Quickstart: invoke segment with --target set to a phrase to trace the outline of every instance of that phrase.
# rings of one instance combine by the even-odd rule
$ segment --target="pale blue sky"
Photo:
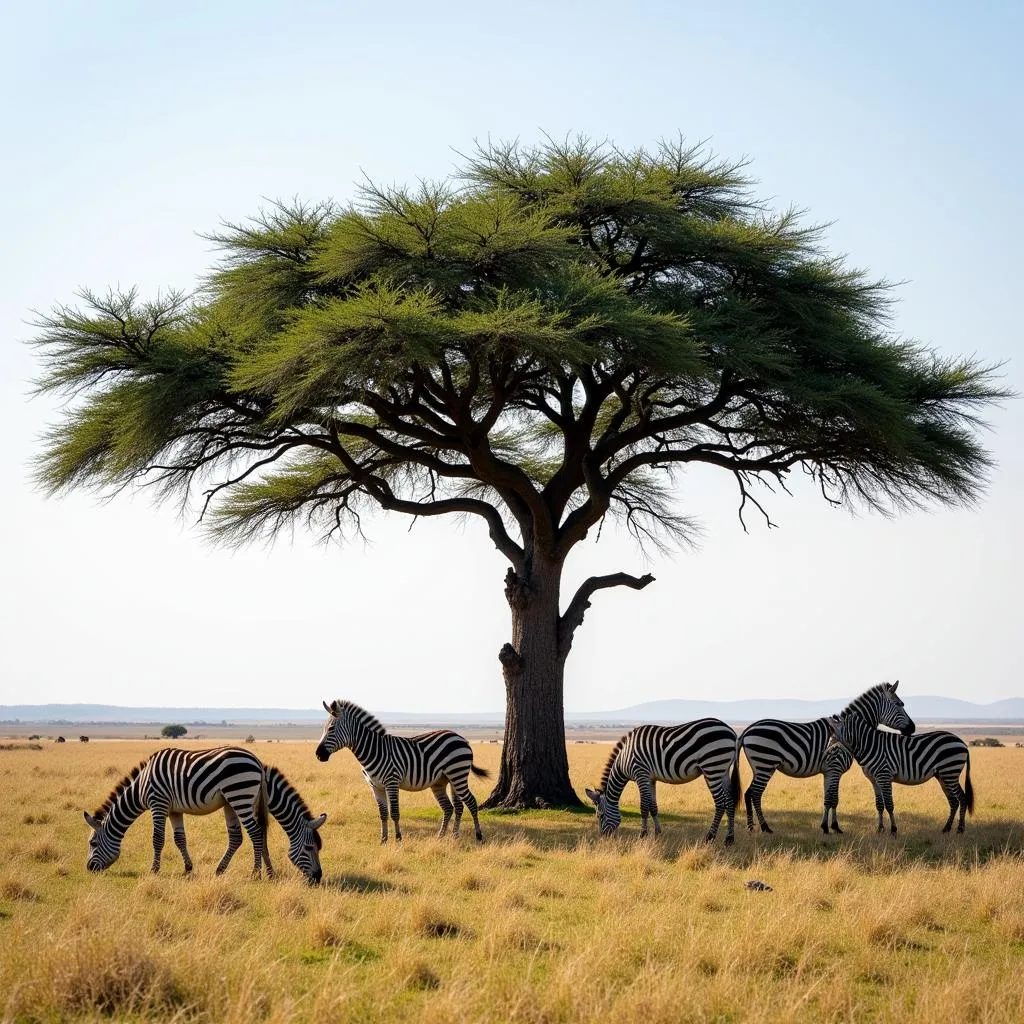
[[[27,460],[53,406],[28,399],[30,310],[70,300],[77,286],[191,287],[212,259],[199,233],[256,211],[262,197],[349,198],[362,171],[385,182],[445,175],[477,138],[584,132],[633,147],[681,132],[731,158],[750,156],[761,194],[809,208],[813,220],[830,221],[829,245],[880,276],[903,280],[896,328],[943,350],[1008,361],[1006,382],[1024,391],[1017,298],[1021,273],[1021,15],[1015,5],[578,3],[204,4],[96,4],[6,5],[0,55],[0,188],[6,213],[0,294],[0,470],[7,487],[0,513],[5,553],[0,670],[0,703],[62,701],[123,703],[316,706],[322,697],[345,696],[380,710],[482,710],[503,706],[497,651],[508,635],[502,562],[479,527],[378,518],[370,526],[371,547],[319,548],[302,536],[271,551],[215,552],[169,508],[155,511],[144,494],[103,504],[85,494],[47,502],[29,486]],[[1024,694],[1020,679],[1024,411],[1019,400],[993,415],[990,442],[1001,464],[979,509],[882,519],[829,510],[810,493],[771,503],[778,531],[738,528],[732,485],[710,469],[684,480],[682,500],[707,530],[700,551],[645,563],[628,540],[609,533],[574,556],[566,588],[592,572],[652,570],[658,582],[645,591],[598,594],[569,660],[566,700],[569,709],[609,708],[664,697],[832,697],[900,676],[905,690],[985,701]]]

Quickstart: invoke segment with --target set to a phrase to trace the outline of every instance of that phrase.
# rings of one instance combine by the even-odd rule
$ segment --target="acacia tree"
[[[620,517],[639,539],[659,544],[685,534],[689,520],[677,510],[673,474],[697,462],[733,475],[741,501],[767,515],[754,485],[781,486],[794,466],[812,476],[826,501],[889,510],[930,503],[967,504],[978,494],[991,460],[975,438],[978,410],[1002,396],[992,365],[943,356],[894,336],[889,326],[890,288],[822,251],[821,232],[792,211],[774,214],[755,198],[741,168],[679,143],[628,153],[578,140],[529,148],[513,144],[480,148],[454,181],[410,190],[365,186],[355,206],[283,204],[212,236],[224,256],[195,296],[83,293],[85,308],[58,307],[40,321],[41,391],[76,395],[39,456],[39,477],[50,492],[151,483],[159,495],[201,499],[201,519],[224,542],[243,543],[298,523],[328,535],[361,528],[360,514],[374,507],[412,516],[454,515],[481,519],[509,566],[504,582],[512,635],[499,654],[506,690],[506,728],[500,776],[489,803],[511,807],[578,803],[569,781],[563,725],[563,668],[594,592],[611,587],[644,588],[653,578],[618,572],[587,579],[563,606],[560,584],[567,555],[607,517]]]

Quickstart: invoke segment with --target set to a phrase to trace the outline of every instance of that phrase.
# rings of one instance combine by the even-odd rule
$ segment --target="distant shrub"
[[[969,741],[969,746],[976,747],[1003,747],[1004,745],[998,738],[992,737],[984,737],[982,738],[976,738]]]
[[[188,730],[184,725],[178,724],[170,724],[163,727],[161,731],[161,736],[165,738],[176,739],[186,735]]]
[[[255,738],[251,733],[245,737],[244,743],[250,744],[255,742]]]

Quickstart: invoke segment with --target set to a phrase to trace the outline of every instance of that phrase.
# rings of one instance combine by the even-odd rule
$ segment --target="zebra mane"
[[[599,789],[602,793],[606,788],[609,776],[613,765],[627,738],[628,734],[622,736],[616,743],[612,750],[603,772],[599,786]]]
[[[857,697],[853,699],[841,713],[843,718],[852,712],[859,713],[863,705],[869,701],[874,696],[890,685],[884,682],[872,687]]]
[[[101,806],[92,816],[98,820],[102,820],[125,790],[131,785],[148,762],[144,760],[131,770],[131,772],[119,781]]]
[[[367,730],[377,733],[384,734],[386,730],[382,723],[368,711],[348,700],[334,700],[331,705],[332,713],[339,718],[343,712],[348,711],[353,714]]]
[[[300,812],[307,822],[314,817],[296,787],[290,783],[286,776],[276,766],[266,765],[266,772],[268,785],[272,785],[276,781],[289,799],[298,805]],[[322,849],[322,842],[319,832],[315,830],[314,834],[317,848]]]

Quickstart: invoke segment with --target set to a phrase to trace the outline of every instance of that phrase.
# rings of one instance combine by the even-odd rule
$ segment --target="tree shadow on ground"
[[[321,885],[328,889],[337,889],[344,892],[352,892],[362,894],[385,893],[397,891],[401,888],[394,883],[364,875],[347,873],[323,878]]]
[[[726,848],[724,819],[711,849],[741,867],[769,855],[783,853],[801,859],[824,859],[841,856],[868,867],[876,867],[881,857],[969,867],[1000,855],[1024,855],[1024,822],[1003,818],[986,820],[982,825],[968,817],[965,835],[943,834],[944,814],[901,813],[897,810],[898,836],[885,833],[877,833],[877,819],[873,813],[850,813],[839,817],[844,834],[823,836],[816,816],[805,811],[775,811],[768,817],[774,833],[748,832],[744,815],[736,818],[736,844]],[[543,851],[574,850],[583,845],[611,844],[625,849],[643,844],[672,862],[702,843],[711,819],[710,814],[660,814],[663,836],[640,838],[640,812],[623,808],[622,828],[610,839],[598,836],[595,815],[584,816],[554,809],[520,812],[516,814],[481,812],[481,823],[487,843],[526,842]]]

